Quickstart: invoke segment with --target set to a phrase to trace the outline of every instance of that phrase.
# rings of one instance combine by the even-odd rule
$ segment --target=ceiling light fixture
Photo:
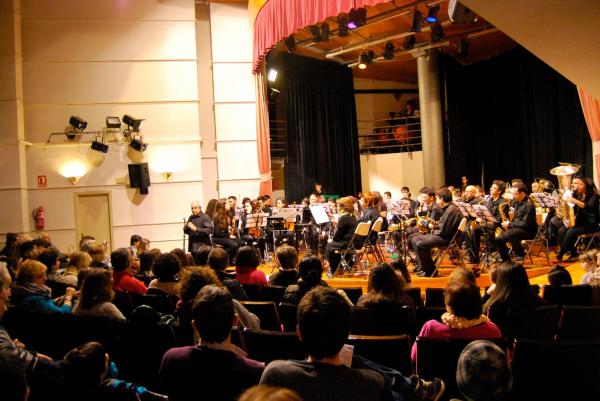
[[[367,12],[366,8],[363,7],[355,9],[351,9],[349,13],[349,17],[347,27],[352,30],[356,29],[366,24]]]
[[[344,13],[340,13],[337,18],[338,28],[338,35],[341,37],[346,37],[349,35],[348,26],[348,14]]]
[[[269,82],[274,82],[277,80],[278,72],[276,69],[272,68],[268,70],[268,78],[267,78]]]
[[[416,42],[416,38],[415,35],[411,35],[405,38],[403,45],[403,49],[408,50],[410,50],[414,48]]]
[[[411,28],[412,33],[413,32],[421,32],[422,28],[423,20],[423,16],[421,12],[417,10],[415,10],[413,16],[413,20]]]
[[[387,42],[384,47],[383,59],[390,60],[394,58],[394,51],[395,47],[392,42]]]
[[[445,33],[444,33],[440,23],[438,22],[431,27],[431,42],[434,43],[438,42],[445,37]]]
[[[108,145],[104,143],[104,138],[100,136],[98,136],[92,141],[91,145],[91,149],[105,154],[107,153],[109,149]],[[99,142],[98,138],[99,139],[101,140]]]
[[[120,129],[121,127],[121,121],[119,117],[117,116],[107,116],[106,119],[106,125],[107,129]]]
[[[440,7],[439,5],[435,5],[435,6],[429,8],[429,9],[427,17],[425,17],[425,20],[430,23],[434,23],[439,22],[439,19],[437,17]]]
[[[132,139],[130,143],[130,147],[139,152],[144,152],[147,148],[148,144],[144,143],[141,136],[140,135],[139,139],[133,138]]]

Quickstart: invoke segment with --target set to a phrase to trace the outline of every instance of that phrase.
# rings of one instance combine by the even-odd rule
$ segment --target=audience
[[[96,243],[91,245],[88,252],[92,260],[90,267],[109,269],[110,267],[107,262],[106,251],[106,245],[103,243]]]
[[[243,351],[230,342],[231,330],[235,321],[234,302],[227,288],[214,285],[206,285],[196,296],[192,307],[193,325],[200,338],[199,344],[171,349],[165,353],[160,369],[159,380],[162,391],[169,396],[169,401],[228,400],[235,401],[243,391],[258,383],[264,366],[261,362],[246,358]]]
[[[298,266],[298,275],[299,277],[296,284],[289,285],[286,289],[284,295],[283,302],[294,304],[298,304],[305,294],[312,289],[318,286],[328,286],[321,278],[323,273],[323,267],[320,259],[314,255],[307,255],[303,257]]]
[[[579,256],[579,261],[582,265],[582,267],[586,273],[581,277],[580,284],[590,284],[591,279],[594,274],[598,275],[598,273],[594,273],[598,267],[598,259],[599,255],[597,250],[591,250]]]
[[[130,251],[125,248],[119,248],[111,253],[111,264],[113,268],[113,287],[115,291],[128,292],[142,294],[147,294],[147,288],[144,283],[133,276],[132,263],[132,257]]]
[[[214,248],[210,253],[208,257],[208,266],[215,271],[219,279],[224,286],[228,288],[234,299],[242,301],[249,300],[240,282],[234,278],[236,276],[228,274],[225,270],[229,264],[229,260],[228,253],[222,248]]]
[[[249,284],[262,286],[263,285],[267,285],[267,279],[265,273],[257,269],[260,264],[259,254],[255,248],[248,246],[242,246],[237,251],[235,259],[236,279],[242,284]]]
[[[254,386],[244,392],[238,401],[303,401],[295,391],[279,387],[274,387],[263,385],[258,386]]]
[[[154,248],[148,251],[143,252],[139,257],[139,264],[138,277],[143,278],[148,278],[152,277],[152,266],[155,258],[161,253],[159,249]]]
[[[212,249],[210,246],[205,245],[201,245],[196,251],[193,255],[194,256],[195,264],[198,266],[204,266],[208,265],[208,259]]]
[[[572,278],[568,270],[564,266],[560,265],[556,265],[555,267],[551,269],[548,273],[548,278],[549,284],[554,286],[573,285]]]
[[[269,283],[270,285],[286,287],[296,283],[298,279],[298,273],[296,269],[298,261],[298,254],[296,249],[289,245],[285,244],[278,247],[275,252],[276,260],[279,265],[278,270],[269,276]]]
[[[124,316],[121,312],[112,302],[114,296],[114,292],[112,288],[111,276],[110,272],[105,269],[99,268],[91,268],[86,275],[82,285],[79,303],[74,309],[73,313],[81,315],[96,316],[100,316],[117,319],[125,320]]]
[[[47,268],[46,276],[47,274],[47,279],[52,281],[56,281],[56,273],[59,269],[60,263],[59,256],[60,258],[59,252],[52,248],[47,249],[38,256],[38,261],[44,264]]]
[[[158,290],[169,295],[178,296],[180,287],[179,278],[179,274],[181,270],[181,265],[179,259],[174,255],[170,253],[162,253],[155,258],[152,267],[152,272],[156,278],[150,282],[148,288]]]
[[[90,267],[92,259],[88,253],[80,251],[75,251],[69,258],[68,265],[64,269],[60,269],[56,272],[54,280],[61,283],[77,288],[78,288],[78,280],[79,272]]]
[[[363,307],[385,307],[408,306],[414,311],[414,304],[411,299],[404,290],[405,286],[405,280],[387,263],[378,263],[371,269],[368,280],[368,292],[360,297],[356,306]]]

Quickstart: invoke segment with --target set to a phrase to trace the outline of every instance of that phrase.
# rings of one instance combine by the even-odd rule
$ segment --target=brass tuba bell
[[[558,191],[559,191],[558,206],[556,212],[557,217],[561,218],[567,228],[574,226],[575,220],[573,205],[570,205],[566,200],[572,195],[571,186],[573,175],[579,171],[580,166],[566,163],[559,163],[560,165],[550,170],[550,174],[557,176],[559,186]]]

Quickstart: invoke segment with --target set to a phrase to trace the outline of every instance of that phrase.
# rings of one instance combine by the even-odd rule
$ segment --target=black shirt
[[[535,208],[532,202],[531,202],[527,196],[523,201],[519,202],[515,202],[514,209],[514,215],[512,221],[508,223],[508,228],[520,228],[526,231],[530,234],[534,236],[537,231],[537,227],[536,214]]]
[[[463,216],[458,207],[454,203],[450,202],[442,208],[443,212],[438,225],[439,228],[434,231],[434,235],[438,235],[448,241],[452,239],[458,229]]]
[[[210,235],[213,233],[214,229],[212,221],[207,214],[201,212],[197,216],[192,214],[188,219],[187,222],[190,222],[196,226],[196,230],[195,231],[188,227],[187,223],[184,228],[184,233],[189,235],[188,252],[195,252],[201,243],[211,246]]]
[[[344,242],[348,243],[351,239],[357,226],[358,222],[355,216],[350,214],[346,214],[339,217],[336,230],[332,241],[340,242]]]

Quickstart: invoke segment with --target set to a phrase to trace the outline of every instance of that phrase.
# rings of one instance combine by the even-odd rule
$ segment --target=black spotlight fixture
[[[340,13],[337,18],[338,28],[338,35],[341,37],[346,37],[349,35],[348,26],[348,14],[344,13]]]
[[[327,22],[323,22],[321,25],[321,37],[322,41],[329,41],[330,35],[330,28],[328,23]]]
[[[74,131],[82,131],[86,129],[88,123],[80,117],[78,116],[71,116],[69,120],[69,124],[76,130]]]
[[[109,149],[109,146],[103,142],[103,138],[101,138],[102,142],[98,141],[98,136],[91,144],[91,149],[102,153],[107,153]]]
[[[106,119],[106,127],[109,129],[120,129],[121,127],[121,121],[119,117],[117,116],[107,116]]]
[[[291,52],[295,51],[296,47],[296,41],[294,36],[292,35],[291,35],[287,38],[286,38],[284,42],[289,51]]]
[[[349,29],[353,30],[366,24],[367,16],[367,12],[366,8],[363,7],[355,9],[354,8],[350,10],[349,15],[347,26]]]
[[[418,10],[415,10],[413,16],[413,20],[411,28],[412,33],[413,32],[421,32],[422,28],[423,21],[423,17],[422,13]]]
[[[123,123],[128,126],[128,130],[135,132],[139,132],[139,128],[141,124],[144,119],[137,119],[134,117],[130,115],[124,115],[122,119]]]
[[[440,41],[441,40],[445,37],[445,33],[444,33],[440,23],[438,22],[431,27],[431,42],[435,43]]]
[[[394,51],[395,47],[392,42],[387,42],[384,47],[383,58],[387,60],[390,60],[394,58]]]
[[[139,152],[144,152],[147,148],[148,144],[147,144],[143,142],[141,136],[139,139],[133,138],[132,139],[130,143],[130,147]]]
[[[324,39],[322,39],[321,30],[318,25],[311,25],[309,28],[310,32],[312,36],[312,40],[315,42],[320,42]]]
[[[469,43],[467,39],[465,38],[461,38],[458,44],[458,49],[457,53],[459,57],[463,58],[468,56],[469,47]]]
[[[368,51],[364,51],[360,54],[357,66],[358,66],[359,69],[366,69],[368,64],[372,64],[375,57],[375,55],[374,51],[370,50]]]
[[[435,6],[429,8],[429,9],[427,17],[425,17],[426,21],[430,23],[434,23],[439,22],[437,15],[439,11],[440,7],[439,5],[435,5]]]
[[[404,40],[403,47],[406,50],[410,50],[414,48],[416,42],[416,38],[415,35],[410,35]]]

